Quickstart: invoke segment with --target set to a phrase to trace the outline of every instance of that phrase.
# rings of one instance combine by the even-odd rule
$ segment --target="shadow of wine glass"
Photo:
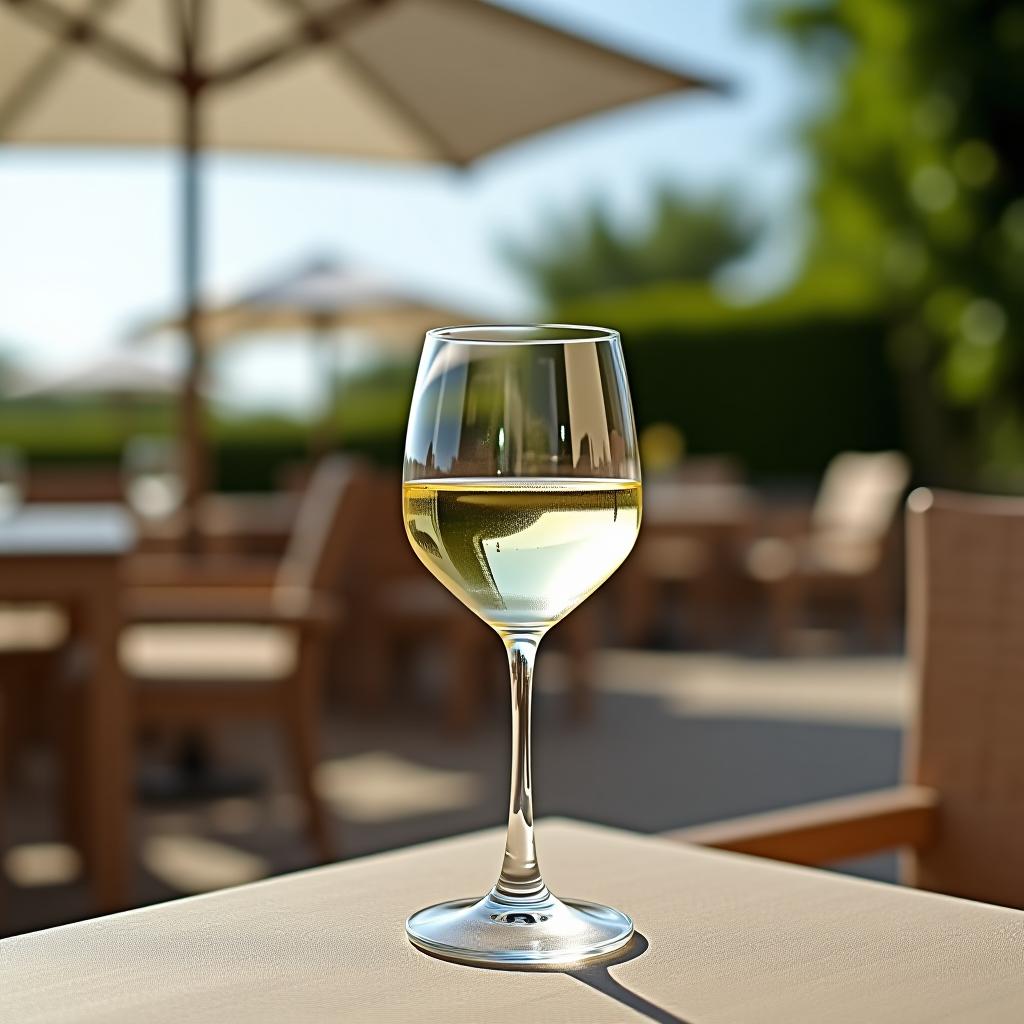
[[[561,972],[659,1024],[690,1024],[686,1020],[660,1007],[623,985],[611,975],[609,968],[628,962],[644,954],[649,948],[649,941],[638,931],[628,945],[615,954],[599,961],[576,969],[568,968]]]
[[[472,965],[475,969],[557,974],[563,974],[585,985],[658,1024],[693,1024],[661,1007],[623,985],[612,976],[609,969],[637,958],[649,949],[650,944],[642,933],[636,932],[630,942],[621,950],[597,961],[576,968],[539,965],[528,966],[482,965]],[[442,960],[449,959],[434,953],[425,951],[429,955]]]

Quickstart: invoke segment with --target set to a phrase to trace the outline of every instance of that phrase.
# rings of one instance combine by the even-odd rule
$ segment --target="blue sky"
[[[608,206],[625,228],[645,217],[652,186],[666,181],[697,194],[728,186],[770,228],[740,277],[752,288],[767,290],[784,280],[798,249],[803,163],[793,144],[793,124],[816,100],[815,82],[779,42],[750,26],[749,0],[502,0],[503,4],[660,63],[724,77],[737,87],[732,97],[690,95],[657,100],[561,129],[489,157],[466,173],[440,168],[262,157],[213,156],[205,162],[207,290],[221,298],[318,253],[366,264],[482,317],[528,318],[536,308],[530,290],[501,257],[500,241],[543,238],[545,226],[597,199]],[[121,341],[133,323],[174,307],[177,290],[176,161],[167,153],[11,149],[0,149],[0,346],[33,367],[70,366]],[[265,343],[238,350],[217,368],[221,386],[251,402],[300,409],[309,404],[316,386],[304,347]]]

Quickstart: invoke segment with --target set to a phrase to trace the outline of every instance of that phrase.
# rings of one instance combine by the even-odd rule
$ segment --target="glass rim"
[[[432,328],[426,332],[427,339],[452,344],[479,345],[522,345],[567,344],[587,342],[620,342],[620,336],[617,330],[597,326],[557,323],[541,323],[537,324],[482,324],[460,325]]]

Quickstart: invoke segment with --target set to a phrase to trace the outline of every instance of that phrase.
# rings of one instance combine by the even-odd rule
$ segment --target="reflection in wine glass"
[[[403,511],[408,537],[415,553],[440,582],[497,631],[508,652],[512,692],[512,778],[507,842],[498,881],[487,896],[442,904],[414,913],[406,924],[411,941],[424,950],[463,962],[512,965],[577,963],[621,949],[633,933],[632,921],[618,910],[578,900],[559,900],[547,889],[538,867],[533,828],[530,714],[534,659],[542,636],[605,581],[620,565],[634,545],[641,517],[641,484],[633,417],[618,334],[603,329],[547,326],[450,328],[427,333],[410,413],[404,464]]]

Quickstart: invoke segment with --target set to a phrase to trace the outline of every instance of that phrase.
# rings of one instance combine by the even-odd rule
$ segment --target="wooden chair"
[[[0,606],[0,856],[5,849],[4,814],[7,781],[15,774],[17,756],[27,738],[28,727],[34,723],[37,702],[49,706],[51,686],[66,636],[66,626],[57,610],[43,607],[27,608]],[[6,887],[4,873],[0,870],[0,919],[2,921]],[[37,701],[41,694],[46,699]]]
[[[163,562],[163,575],[142,587],[146,569],[136,567],[124,607],[128,624],[122,639],[122,659],[136,686],[136,707],[139,725],[193,725],[256,717],[280,723],[306,810],[310,837],[322,860],[332,858],[328,824],[313,784],[323,677],[331,636],[337,622],[336,581],[357,550],[367,476],[361,467],[335,456],[321,461],[303,499],[291,541],[270,585],[262,585],[260,563],[247,569],[224,561],[192,567]]]
[[[25,605],[0,605],[0,697],[6,700],[7,716],[4,726],[0,730],[0,756],[8,762],[8,772],[13,773],[13,761],[33,733],[45,733],[49,727],[48,712],[52,710],[52,685],[58,674],[58,667],[69,640],[69,620],[59,607],[41,603]]]
[[[829,591],[850,594],[859,604],[868,633],[878,646],[887,643],[896,614],[894,602],[898,584],[894,570],[895,522],[910,476],[908,460],[899,452],[844,452],[829,463],[807,522],[802,517],[777,518],[773,534],[754,541],[747,549],[743,559],[748,575],[767,589],[776,647],[787,649],[812,597]]]
[[[974,496],[918,489],[908,499],[908,621],[910,649],[916,673],[917,707],[905,753],[906,785],[893,789],[678,831],[671,835],[689,842],[802,864],[821,864],[892,848],[905,848],[904,877],[912,885],[957,896],[1024,908],[1024,618],[1024,499]]]

